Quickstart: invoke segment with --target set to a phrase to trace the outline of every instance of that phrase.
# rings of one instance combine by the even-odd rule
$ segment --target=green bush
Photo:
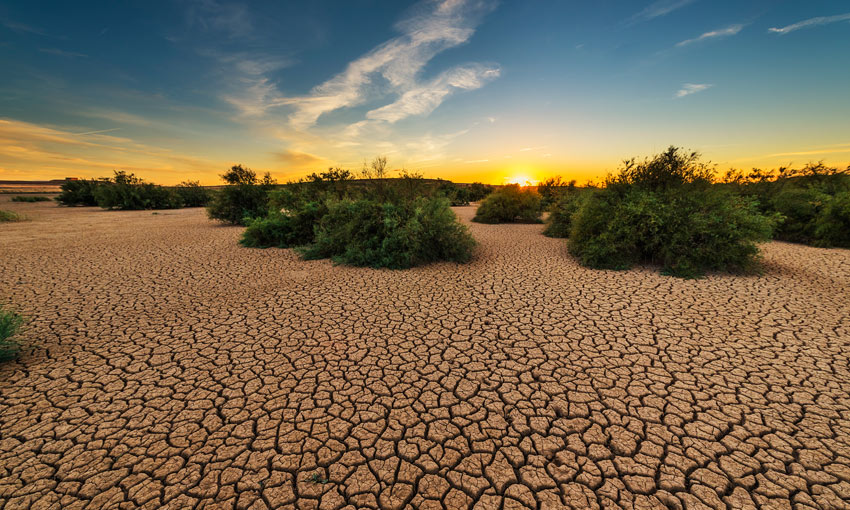
[[[598,268],[621,269],[643,262],[661,264],[665,273],[683,277],[698,277],[710,270],[752,270],[758,259],[757,242],[768,240],[779,219],[778,215],[765,215],[760,212],[756,201],[738,195],[728,189],[712,186],[706,165],[699,162],[698,155],[671,147],[668,151],[641,163],[627,162],[619,175],[608,179],[606,188],[588,195],[571,219],[572,223],[569,242],[569,249],[583,265]]]
[[[12,211],[0,210],[0,223],[7,222],[16,222],[25,220],[23,216]]]
[[[459,223],[445,198],[420,198],[411,201],[395,203],[363,198],[355,200],[350,199],[329,203],[328,212],[317,224],[314,243],[302,250],[304,257],[309,259],[330,258],[339,263],[380,268],[402,269],[437,261],[465,262],[469,260],[475,243],[465,226]]]
[[[134,210],[165,209],[179,208],[182,204],[179,195],[173,190],[157,185],[145,182],[131,173],[129,174],[123,171],[115,171],[114,176],[110,182],[103,182],[95,188],[94,195],[98,206],[105,209]]]
[[[812,188],[787,188],[776,194],[770,202],[770,209],[781,214],[784,218],[777,229],[776,238],[786,241],[811,244],[815,242],[815,222],[822,208],[830,197]]]
[[[541,208],[541,198],[533,189],[523,188],[516,184],[505,186],[489,195],[479,206],[473,221],[481,223],[497,223],[520,222],[535,223],[540,222]]]
[[[207,207],[207,213],[210,218],[234,225],[246,225],[251,219],[263,217],[268,213],[269,205],[269,191],[274,187],[275,182],[267,172],[262,180],[258,179],[255,172],[240,165],[236,165],[220,177],[228,184],[214,196]]]
[[[537,187],[537,191],[541,198],[541,206],[545,211],[558,202],[563,195],[571,193],[576,190],[576,181],[572,180],[568,182],[563,181],[560,176],[554,176],[538,183]]]
[[[51,201],[51,198],[45,196],[35,195],[20,195],[12,197],[11,202],[25,202],[30,203]]]
[[[21,316],[13,312],[4,309],[0,306],[0,361],[5,361],[16,358],[20,350],[20,345],[14,338],[23,324],[24,320]]]
[[[814,233],[819,245],[827,247],[837,247],[850,248],[850,191],[845,191],[836,194],[830,198],[822,209],[815,222],[815,226]]]
[[[204,207],[209,203],[211,196],[210,191],[200,185],[198,181],[184,181],[175,187],[174,189],[183,207]]]
[[[266,216],[252,219],[247,222],[247,227],[240,241],[243,246],[258,248],[267,248],[271,247],[288,248],[307,245],[314,241],[314,228],[328,210],[324,203],[316,202],[308,202],[296,210],[286,211],[271,211]]]
[[[459,206],[468,206],[471,200],[471,194],[468,187],[458,185],[450,181],[445,181],[441,180],[438,185],[436,191],[437,196],[444,197],[450,201],[450,205],[454,207]]]
[[[470,202],[478,202],[482,200],[486,197],[493,192],[493,186],[484,184],[480,182],[474,182],[467,187],[468,191],[469,197]]]
[[[62,183],[60,194],[55,198],[61,205],[70,206],[98,206],[95,196],[95,190],[109,179],[82,179],[80,180],[67,180]]]
[[[556,238],[565,238],[569,237],[572,224],[572,217],[582,205],[582,201],[586,198],[590,191],[575,189],[561,193],[557,201],[550,206],[550,214],[546,221],[546,226],[542,233],[546,236]]]

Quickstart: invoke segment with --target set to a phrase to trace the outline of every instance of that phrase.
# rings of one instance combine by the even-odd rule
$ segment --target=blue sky
[[[423,171],[428,176],[499,183],[519,177],[537,179],[556,174],[583,180],[613,170],[621,159],[650,154],[673,144],[699,150],[722,168],[772,167],[821,160],[844,167],[850,159],[850,3],[843,1],[731,1],[681,0],[596,2],[453,0],[409,2],[389,1],[240,2],[223,0],[190,0],[169,2],[19,2],[0,5],[0,62],[5,70],[0,91],[0,180],[106,175],[120,168],[166,184],[194,178],[211,185],[228,165],[242,163],[285,180],[333,165],[356,169],[376,155],[387,155],[392,167]]]

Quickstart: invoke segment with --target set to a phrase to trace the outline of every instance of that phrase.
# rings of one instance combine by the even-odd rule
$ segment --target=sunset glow
[[[0,180],[103,176],[115,169],[131,171],[151,181],[170,185],[188,178],[215,185],[224,169],[239,162],[285,181],[333,166],[358,170],[364,161],[385,154],[390,165],[461,182],[534,182],[555,175],[582,181],[603,176],[626,158],[646,156],[672,144],[697,150],[721,169],[799,165],[818,160],[843,168],[850,160],[850,105],[846,93],[850,66],[840,65],[850,53],[850,35],[844,2],[735,2],[614,0],[602,8],[594,3],[545,1],[540,3],[459,0],[380,3],[372,8],[349,2],[318,2],[322,7],[290,2],[257,4],[230,0],[189,1],[159,4],[44,2],[12,2],[0,14],[0,57],[4,70],[0,116]]]

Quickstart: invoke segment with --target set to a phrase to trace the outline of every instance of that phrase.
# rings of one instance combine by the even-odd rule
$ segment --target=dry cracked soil
[[[107,212],[91,208],[63,209],[49,203],[12,204],[0,196],[0,206],[28,214],[30,222],[0,225],[0,298],[31,317],[23,338],[31,346],[19,360],[0,366],[0,509],[287,509],[753,508],[850,509],[850,253],[774,242],[764,247],[765,270],[762,276],[713,275],[697,281],[664,277],[654,267],[615,272],[584,269],[568,256],[564,241],[544,238],[539,225],[469,225],[480,246],[469,265],[437,264],[404,272],[335,266],[327,261],[302,261],[290,250],[239,248],[240,229],[215,225],[198,209],[159,212]],[[467,223],[474,209],[457,208],[458,215]]]

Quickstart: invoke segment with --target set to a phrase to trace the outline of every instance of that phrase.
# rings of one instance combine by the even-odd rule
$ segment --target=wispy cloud
[[[657,0],[627,20],[627,24],[634,24],[649,20],[666,15],[672,12],[695,2],[697,0]]]
[[[408,115],[433,111],[447,95],[446,88],[467,89],[481,87],[487,78],[498,76],[498,68],[476,65],[456,68],[445,72],[439,77],[424,85],[418,82],[418,76],[429,61],[439,53],[467,42],[472,36],[482,16],[493,8],[492,3],[473,0],[445,0],[420,5],[417,13],[395,25],[401,35],[383,43],[361,57],[349,63],[343,72],[314,88],[307,96],[296,98],[283,98],[270,106],[290,104],[296,108],[289,120],[293,126],[302,129],[314,125],[322,114],[361,104],[371,95],[400,94],[400,99],[385,110],[379,109],[371,111],[372,118],[395,121]],[[386,87],[375,86],[376,77],[385,79]]]
[[[308,168],[315,168],[317,165],[327,163],[326,159],[309,153],[293,150],[285,150],[285,151],[273,153],[277,160],[279,160],[291,167]]]
[[[685,83],[679,91],[675,95],[676,98],[680,98],[700,92],[708,89],[712,87],[712,84],[699,84]]]
[[[73,58],[87,58],[90,56],[82,53],[72,52],[54,48],[40,48],[39,51],[43,53],[59,56]]]
[[[736,35],[744,28],[744,24],[736,24],[725,28],[707,32],[695,38],[684,40],[676,44],[677,47],[680,47],[707,40],[727,37]]]
[[[409,116],[429,114],[435,109],[450,95],[457,90],[472,90],[482,87],[486,82],[499,76],[500,72],[498,68],[479,65],[468,65],[454,68],[443,73],[433,80],[425,84],[413,88],[407,91],[395,102],[368,112],[366,118],[374,120],[381,120],[393,123]]]
[[[232,38],[240,38],[249,37],[254,33],[252,21],[246,6],[240,3],[215,0],[191,0],[187,13],[190,26],[198,26],[202,28],[225,32]]]
[[[850,20],[850,13],[849,13],[832,16],[822,17],[817,17],[809,19],[780,28],[769,28],[767,32],[776,33],[783,35],[801,29],[843,21]]]

